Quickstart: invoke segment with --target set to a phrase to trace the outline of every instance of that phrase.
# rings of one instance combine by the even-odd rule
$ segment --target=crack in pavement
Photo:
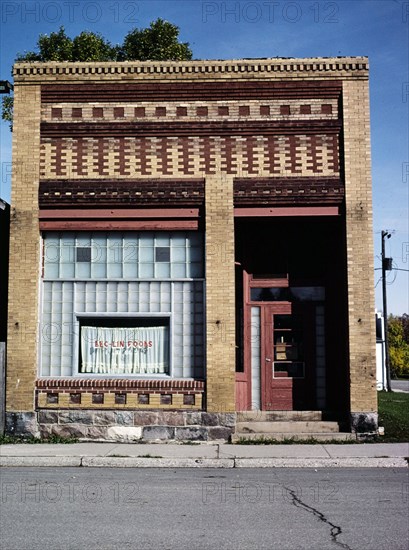
[[[311,513],[321,521],[331,527],[330,533],[331,541],[340,547],[346,550],[353,550],[350,546],[337,540],[337,539],[342,533],[341,527],[334,524],[327,519],[323,513],[303,502],[296,494],[294,490],[284,487],[292,497],[292,502],[295,506],[303,509],[310,513]]]

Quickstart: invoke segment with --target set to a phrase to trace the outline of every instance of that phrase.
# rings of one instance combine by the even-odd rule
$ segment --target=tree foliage
[[[118,48],[114,47],[100,35],[92,32],[84,31],[73,39],[72,44],[72,61],[107,61],[116,60],[117,56]]]
[[[62,25],[57,32],[53,32],[49,35],[41,34],[37,42],[37,51],[28,51],[23,54],[18,54],[15,61],[33,61],[80,62],[115,61],[138,60],[143,61],[164,61],[168,60],[179,61],[192,59],[192,52],[188,43],[179,43],[179,27],[159,18],[146,29],[133,29],[125,37],[122,45],[113,45],[98,33],[84,31],[72,39],[66,33]],[[13,110],[13,98],[9,96],[2,98],[2,119],[9,122],[12,130]]]
[[[409,315],[405,313],[405,314],[402,315],[401,320],[403,328],[403,336],[406,343],[409,344]]]
[[[8,122],[10,127],[11,132],[12,130],[13,124],[13,97],[7,95],[2,98],[2,119]]]
[[[407,327],[408,316],[406,315],[399,317],[390,315],[388,319],[388,333],[389,355],[391,374],[396,377],[409,376],[409,347],[408,334],[405,335],[405,326]]]
[[[117,56],[118,48],[113,46],[104,38],[98,33],[87,31],[83,31],[73,39],[67,36],[64,27],[60,27],[59,32],[53,32],[49,35],[41,34],[38,39],[37,44],[38,52],[27,52],[17,56],[16,61],[55,61],[59,62],[66,61],[107,61],[116,60]]]
[[[172,24],[159,18],[154,22],[151,23],[149,28],[143,29],[135,29],[129,32],[125,37],[121,53],[124,59],[129,60],[139,60],[143,61],[152,60],[164,61],[169,60],[179,61],[192,59],[192,53],[188,43],[180,43],[178,40],[179,28]]]
[[[60,27],[59,32],[53,32],[49,35],[41,34],[38,40],[39,57],[39,61],[72,61],[72,40],[66,35],[64,27]]]

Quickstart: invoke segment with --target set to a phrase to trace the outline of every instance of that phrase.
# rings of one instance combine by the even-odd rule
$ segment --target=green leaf
[[[188,43],[181,43],[178,41],[179,31],[179,27],[159,18],[154,22],[151,23],[149,28],[143,29],[134,29],[127,34],[124,40],[123,49],[123,54],[126,60],[138,60],[145,61],[149,60],[156,61],[163,61],[170,60],[179,61],[192,59],[192,53]]]
[[[13,127],[13,114],[14,98],[11,96],[3,96],[2,101],[2,119],[8,122],[9,122],[10,131],[12,131]]]

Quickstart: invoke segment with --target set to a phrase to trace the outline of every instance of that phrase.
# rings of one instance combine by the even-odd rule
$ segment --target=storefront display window
[[[73,376],[77,375],[114,376],[141,376],[204,377],[204,316],[203,235],[198,232],[168,232],[60,232],[46,232],[43,236],[43,264],[41,344],[40,376]]]

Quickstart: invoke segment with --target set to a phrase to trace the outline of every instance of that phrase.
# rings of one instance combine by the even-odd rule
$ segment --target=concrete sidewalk
[[[385,444],[346,444],[340,445],[328,444],[306,445],[237,445],[213,443],[209,444],[156,444],[101,443],[85,442],[73,444],[20,444],[0,446],[0,466],[7,467],[25,466],[30,467],[44,466],[53,467],[65,466],[88,467],[154,467],[171,468],[188,467],[221,468],[282,467],[408,467],[409,443]]]

